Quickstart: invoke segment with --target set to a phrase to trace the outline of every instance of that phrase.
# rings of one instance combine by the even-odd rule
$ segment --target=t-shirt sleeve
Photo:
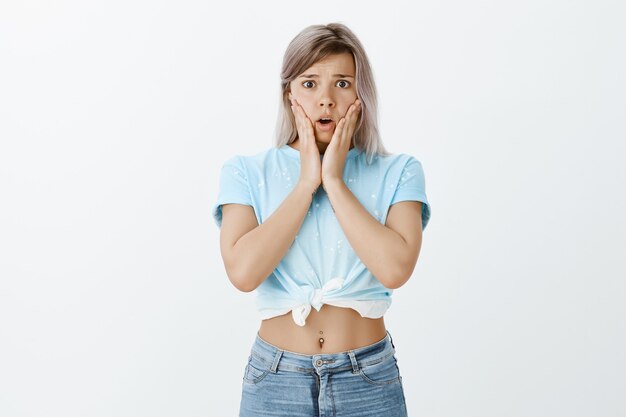
[[[424,230],[430,219],[430,206],[427,199],[425,184],[425,178],[422,165],[416,158],[410,156],[401,173],[399,181],[390,205],[402,201],[418,201],[422,202],[422,230]]]
[[[223,164],[220,173],[218,197],[211,210],[212,216],[218,228],[221,228],[222,222],[222,204],[233,203],[248,205],[253,206],[251,195],[245,168],[239,156],[234,156]]]

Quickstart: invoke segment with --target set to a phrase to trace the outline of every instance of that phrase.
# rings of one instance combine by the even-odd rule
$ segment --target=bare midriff
[[[374,319],[362,317],[356,310],[324,304],[319,312],[313,307],[305,321],[305,326],[298,326],[294,321],[291,312],[262,321],[258,334],[262,339],[279,348],[288,351],[307,355],[337,353],[346,351],[373,344],[383,339],[386,335],[386,328],[384,322],[384,317]]]

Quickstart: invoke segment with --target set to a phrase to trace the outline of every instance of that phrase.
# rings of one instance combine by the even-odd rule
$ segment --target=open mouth
[[[334,130],[335,123],[332,119],[328,118],[322,118],[317,121],[316,125],[319,131],[325,132],[329,132]]]

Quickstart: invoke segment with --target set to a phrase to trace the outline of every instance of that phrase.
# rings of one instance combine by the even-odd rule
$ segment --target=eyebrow
[[[319,75],[315,74],[304,74],[298,77],[299,78],[319,78]],[[354,76],[346,74],[334,74],[333,76],[337,77],[346,78],[354,78]]]

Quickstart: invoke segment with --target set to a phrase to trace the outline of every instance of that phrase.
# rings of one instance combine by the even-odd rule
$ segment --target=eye
[[[345,88],[349,87],[351,85],[350,82],[349,82],[346,80],[339,80],[338,83],[345,83],[347,84]]]
[[[309,88],[311,87],[307,87],[306,84],[308,83],[312,83],[314,82],[309,80],[302,83],[302,84],[305,88]]]

